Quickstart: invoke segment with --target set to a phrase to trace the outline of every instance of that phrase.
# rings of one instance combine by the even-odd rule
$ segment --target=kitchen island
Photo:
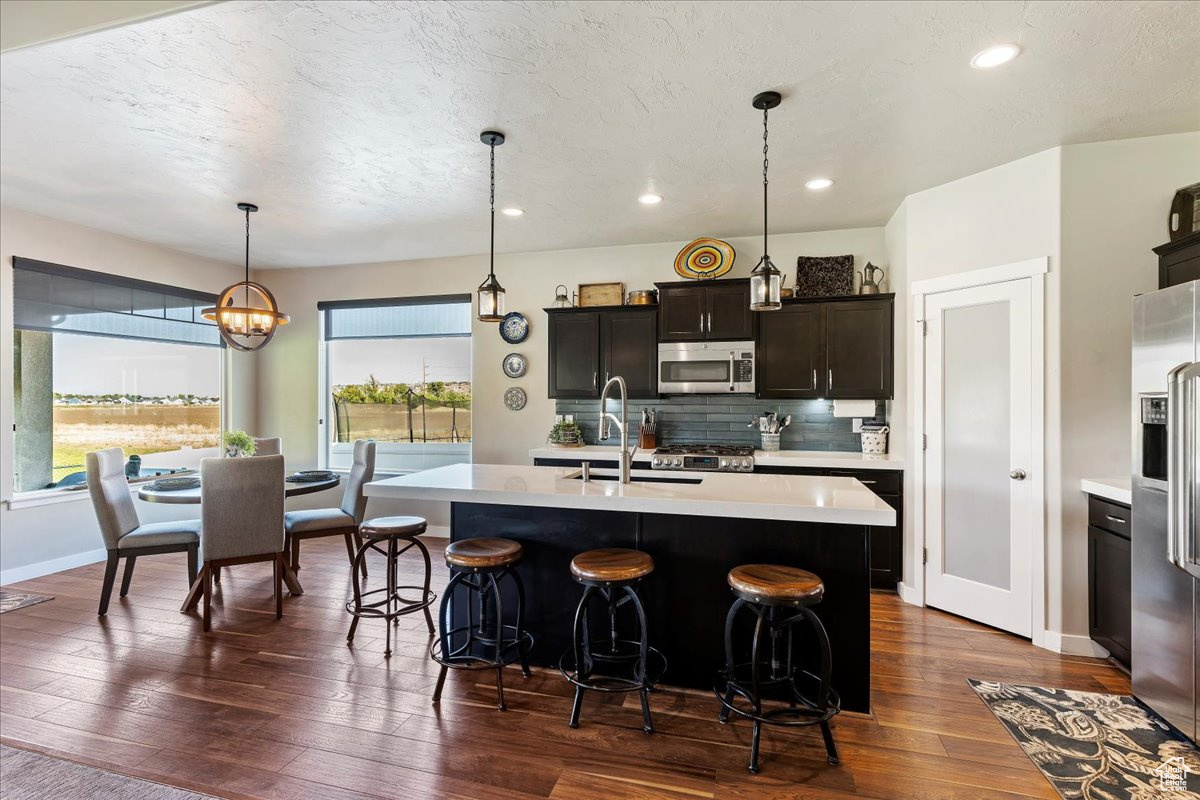
[[[568,572],[570,561],[578,552],[599,547],[631,547],[652,555],[657,569],[643,584],[652,640],[669,658],[664,683],[707,690],[723,660],[724,617],[733,599],[724,578],[731,567],[747,563],[779,563],[801,567],[820,575],[826,586],[825,598],[815,610],[828,630],[833,651],[834,683],[846,710],[868,712],[870,679],[868,526],[895,524],[895,511],[854,478],[781,475],[633,471],[633,483],[621,485],[610,471],[593,469],[590,482],[583,481],[578,468],[461,464],[368,483],[366,496],[450,502],[452,540],[480,537],[503,537],[520,541],[525,553],[519,571],[526,585],[526,625],[536,639],[531,661],[554,668],[570,640],[574,610],[582,591]],[[748,630],[737,637],[748,645]]]

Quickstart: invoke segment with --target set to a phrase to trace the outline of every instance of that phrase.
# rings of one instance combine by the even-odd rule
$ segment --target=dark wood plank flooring
[[[556,672],[538,671],[527,681],[513,668],[507,676],[508,713],[497,712],[489,673],[451,673],[440,709],[429,703],[437,671],[426,655],[426,634],[420,614],[401,619],[399,646],[390,660],[383,658],[382,624],[364,619],[352,648],[345,643],[349,573],[341,540],[307,541],[302,555],[304,596],[285,599],[283,621],[274,621],[269,564],[227,568],[214,602],[214,631],[204,636],[199,617],[178,612],[187,587],[182,555],[140,558],[129,597],[114,601],[106,618],[95,617],[103,565],[94,565],[15,585],[13,589],[55,595],[55,601],[0,615],[0,739],[8,744],[227,798],[750,798],[924,800],[1057,797],[1054,791],[965,683],[968,677],[1127,694],[1128,677],[1106,662],[1039,651],[1024,641],[933,610],[910,607],[891,594],[873,594],[873,715],[839,715],[833,724],[843,763],[827,766],[818,732],[765,730],[762,774],[747,774],[749,724],[718,725],[715,700],[709,694],[663,689],[652,698],[657,734],[643,735],[636,696],[587,697],[579,730],[567,728],[571,688]],[[429,540],[438,571],[435,587],[446,580],[440,557],[443,540]],[[406,561],[401,583],[417,583],[418,560]]]

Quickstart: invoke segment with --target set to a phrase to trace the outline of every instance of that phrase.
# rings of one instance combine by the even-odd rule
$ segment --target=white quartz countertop
[[[595,469],[589,482],[578,480],[579,468],[483,464],[456,464],[368,483],[364,490],[368,497],[568,508],[861,525],[893,526],[896,521],[894,510],[856,479],[845,477],[716,473],[668,472],[634,469],[633,477],[699,479],[698,483],[635,482],[623,485],[615,480],[597,479],[616,471]]]
[[[783,450],[770,452],[755,450],[755,464],[761,466],[828,469],[881,470],[903,470],[905,461],[898,455],[872,455],[848,451]],[[528,456],[535,458],[616,460],[618,448],[613,446],[590,445],[581,447],[546,447],[531,449]],[[634,457],[634,463],[649,463],[651,451],[638,450]]]
[[[1081,489],[1084,493],[1096,496],[1127,505],[1132,504],[1131,477],[1112,479],[1100,479],[1086,478],[1081,480]]]

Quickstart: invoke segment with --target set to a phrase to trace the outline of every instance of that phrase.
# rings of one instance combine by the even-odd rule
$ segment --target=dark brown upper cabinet
[[[756,357],[757,374],[756,381],[758,396],[764,398],[819,398],[823,396],[824,380],[822,309],[821,304],[787,304],[777,311],[760,312]]]
[[[658,283],[660,308],[658,337],[661,342],[750,340],[754,338],[754,312],[750,311],[750,294],[749,279],[722,280]]]
[[[547,309],[549,325],[549,398],[597,398],[603,385],[612,376],[619,375],[624,378],[630,399],[649,399],[657,397],[657,341],[658,309],[639,307],[616,307],[596,311],[577,309]]]
[[[780,311],[758,312],[757,361],[757,394],[763,398],[889,399],[893,394],[894,348],[893,337],[893,294],[849,297],[837,300],[807,300],[785,301]]]

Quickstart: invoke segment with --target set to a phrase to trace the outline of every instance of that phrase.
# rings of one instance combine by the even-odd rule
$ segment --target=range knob
[[[720,458],[720,468],[725,469],[729,467],[730,465],[729,459],[725,458]]]
[[[741,463],[741,467],[746,470],[750,470],[752,467],[751,463],[749,459],[742,459]]]
[[[682,459],[679,457],[675,457],[672,462],[672,465],[678,467],[682,466]]]
[[[662,464],[662,457],[655,456],[652,460],[652,468],[661,468]]]

